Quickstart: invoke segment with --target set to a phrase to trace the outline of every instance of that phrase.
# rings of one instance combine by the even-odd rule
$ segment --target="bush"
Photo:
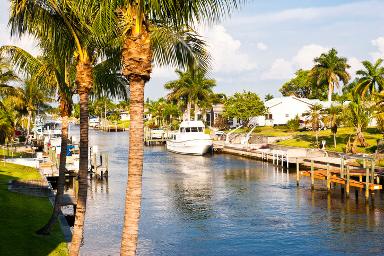
[[[296,117],[292,119],[287,122],[287,128],[292,131],[298,131],[300,127],[300,120],[298,116],[296,116]]]

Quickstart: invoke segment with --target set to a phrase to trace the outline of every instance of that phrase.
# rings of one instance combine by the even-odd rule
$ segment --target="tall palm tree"
[[[382,65],[384,59],[378,59],[374,64],[369,61],[363,61],[362,63],[365,69],[366,70],[358,70],[356,73],[358,77],[357,84],[355,89],[357,93],[361,95],[363,99],[368,93],[372,94],[376,92],[381,92],[384,88],[384,68]]]
[[[68,142],[68,120],[71,114],[74,83],[71,78],[73,75],[73,66],[70,62],[71,60],[66,58],[60,57],[45,49],[44,56],[36,57],[21,48],[14,46],[2,46],[0,49],[0,53],[4,53],[8,55],[12,63],[18,70],[26,75],[29,75],[35,83],[42,84],[51,90],[57,90],[59,95],[59,109],[62,122],[61,129],[62,136],[61,143],[61,149],[59,161],[59,174],[57,190],[52,214],[46,225],[37,231],[38,234],[49,234],[53,226],[56,222],[59,214],[60,214],[64,191],[65,180],[66,150]],[[36,93],[41,94],[46,93],[46,90],[40,90]]]
[[[194,70],[189,70],[185,72],[179,70],[175,70],[178,75],[180,77],[176,80],[166,83],[164,87],[172,92],[168,94],[168,100],[181,100],[185,102],[187,106],[186,116],[187,120],[190,120],[191,110],[191,106],[194,105],[195,118],[193,119],[197,120],[199,105],[201,106],[205,103],[210,102],[213,97],[213,93],[212,89],[216,84],[215,80],[206,78],[206,74],[207,72],[201,69]]]
[[[315,134],[316,140],[316,145],[318,145],[319,144],[318,139],[318,133],[321,127],[322,121],[322,116],[321,112],[323,108],[322,105],[318,104],[316,104],[311,106],[309,111],[306,112],[302,115],[306,116],[311,126],[313,132],[314,130]]]
[[[327,111],[328,112],[329,124],[330,125],[332,134],[333,134],[334,147],[335,149],[337,145],[336,136],[338,128],[341,122],[343,109],[342,108],[341,106],[336,106],[332,105]]]
[[[343,84],[347,84],[350,78],[350,76],[346,70],[350,67],[347,62],[347,58],[337,56],[337,51],[332,48],[328,53],[324,53],[320,55],[320,57],[314,59],[316,65],[311,69],[310,75],[315,79],[318,86],[325,84],[329,85],[328,86],[328,101],[331,102],[332,100],[332,95],[335,87],[339,87],[340,80]]]
[[[115,53],[119,50],[108,51],[111,49],[111,40],[115,37],[114,30],[114,22],[115,14],[112,10],[117,9],[114,5],[115,1],[104,1],[100,0],[96,1],[87,0],[81,1],[66,1],[44,0],[40,1],[26,0],[12,0],[10,21],[12,34],[20,34],[28,32],[38,38],[42,45],[50,44],[56,53],[64,55],[70,49],[74,49],[76,60],[76,77],[75,81],[80,100],[80,151],[79,174],[79,186],[75,222],[70,251],[70,255],[78,255],[82,239],[85,214],[88,182],[87,178],[88,168],[88,107],[89,95],[94,83],[93,70],[98,61],[113,52]]]
[[[183,68],[186,64],[191,66],[196,62],[206,68],[208,63],[202,41],[193,31],[192,26],[197,22],[203,22],[208,23],[217,20],[238,6],[238,0],[213,0],[173,1],[149,0],[126,0],[121,2],[121,6],[118,10],[118,18],[124,43],[122,55],[123,69],[123,74],[128,78],[130,86],[130,97],[131,101],[130,108],[131,121],[130,127],[128,171],[128,182],[126,192],[126,201],[124,223],[121,247],[121,255],[134,255],[136,251],[138,232],[138,226],[141,206],[143,154],[144,125],[143,121],[144,107],[144,85],[150,78],[153,61],[161,65],[169,64]]]

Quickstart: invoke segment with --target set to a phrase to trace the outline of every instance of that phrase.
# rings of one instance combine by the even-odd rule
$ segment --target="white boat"
[[[208,151],[212,146],[212,140],[209,135],[204,133],[204,126],[203,122],[199,121],[183,121],[181,124],[178,132],[172,135],[170,140],[168,140],[166,146],[169,151],[182,154],[202,155],[208,152]]]

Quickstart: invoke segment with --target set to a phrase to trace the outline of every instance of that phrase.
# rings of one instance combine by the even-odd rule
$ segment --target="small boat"
[[[209,135],[204,133],[205,126],[204,126],[203,122],[199,121],[183,121],[181,124],[178,132],[172,135],[170,140],[168,140],[166,146],[169,151],[176,153],[183,154],[202,155],[208,152],[208,151],[212,146],[212,140]]]

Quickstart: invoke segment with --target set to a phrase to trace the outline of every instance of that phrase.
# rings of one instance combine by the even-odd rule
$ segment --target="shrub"
[[[292,131],[296,131],[299,130],[300,126],[300,120],[297,114],[296,117],[292,119],[287,122],[287,128]]]

